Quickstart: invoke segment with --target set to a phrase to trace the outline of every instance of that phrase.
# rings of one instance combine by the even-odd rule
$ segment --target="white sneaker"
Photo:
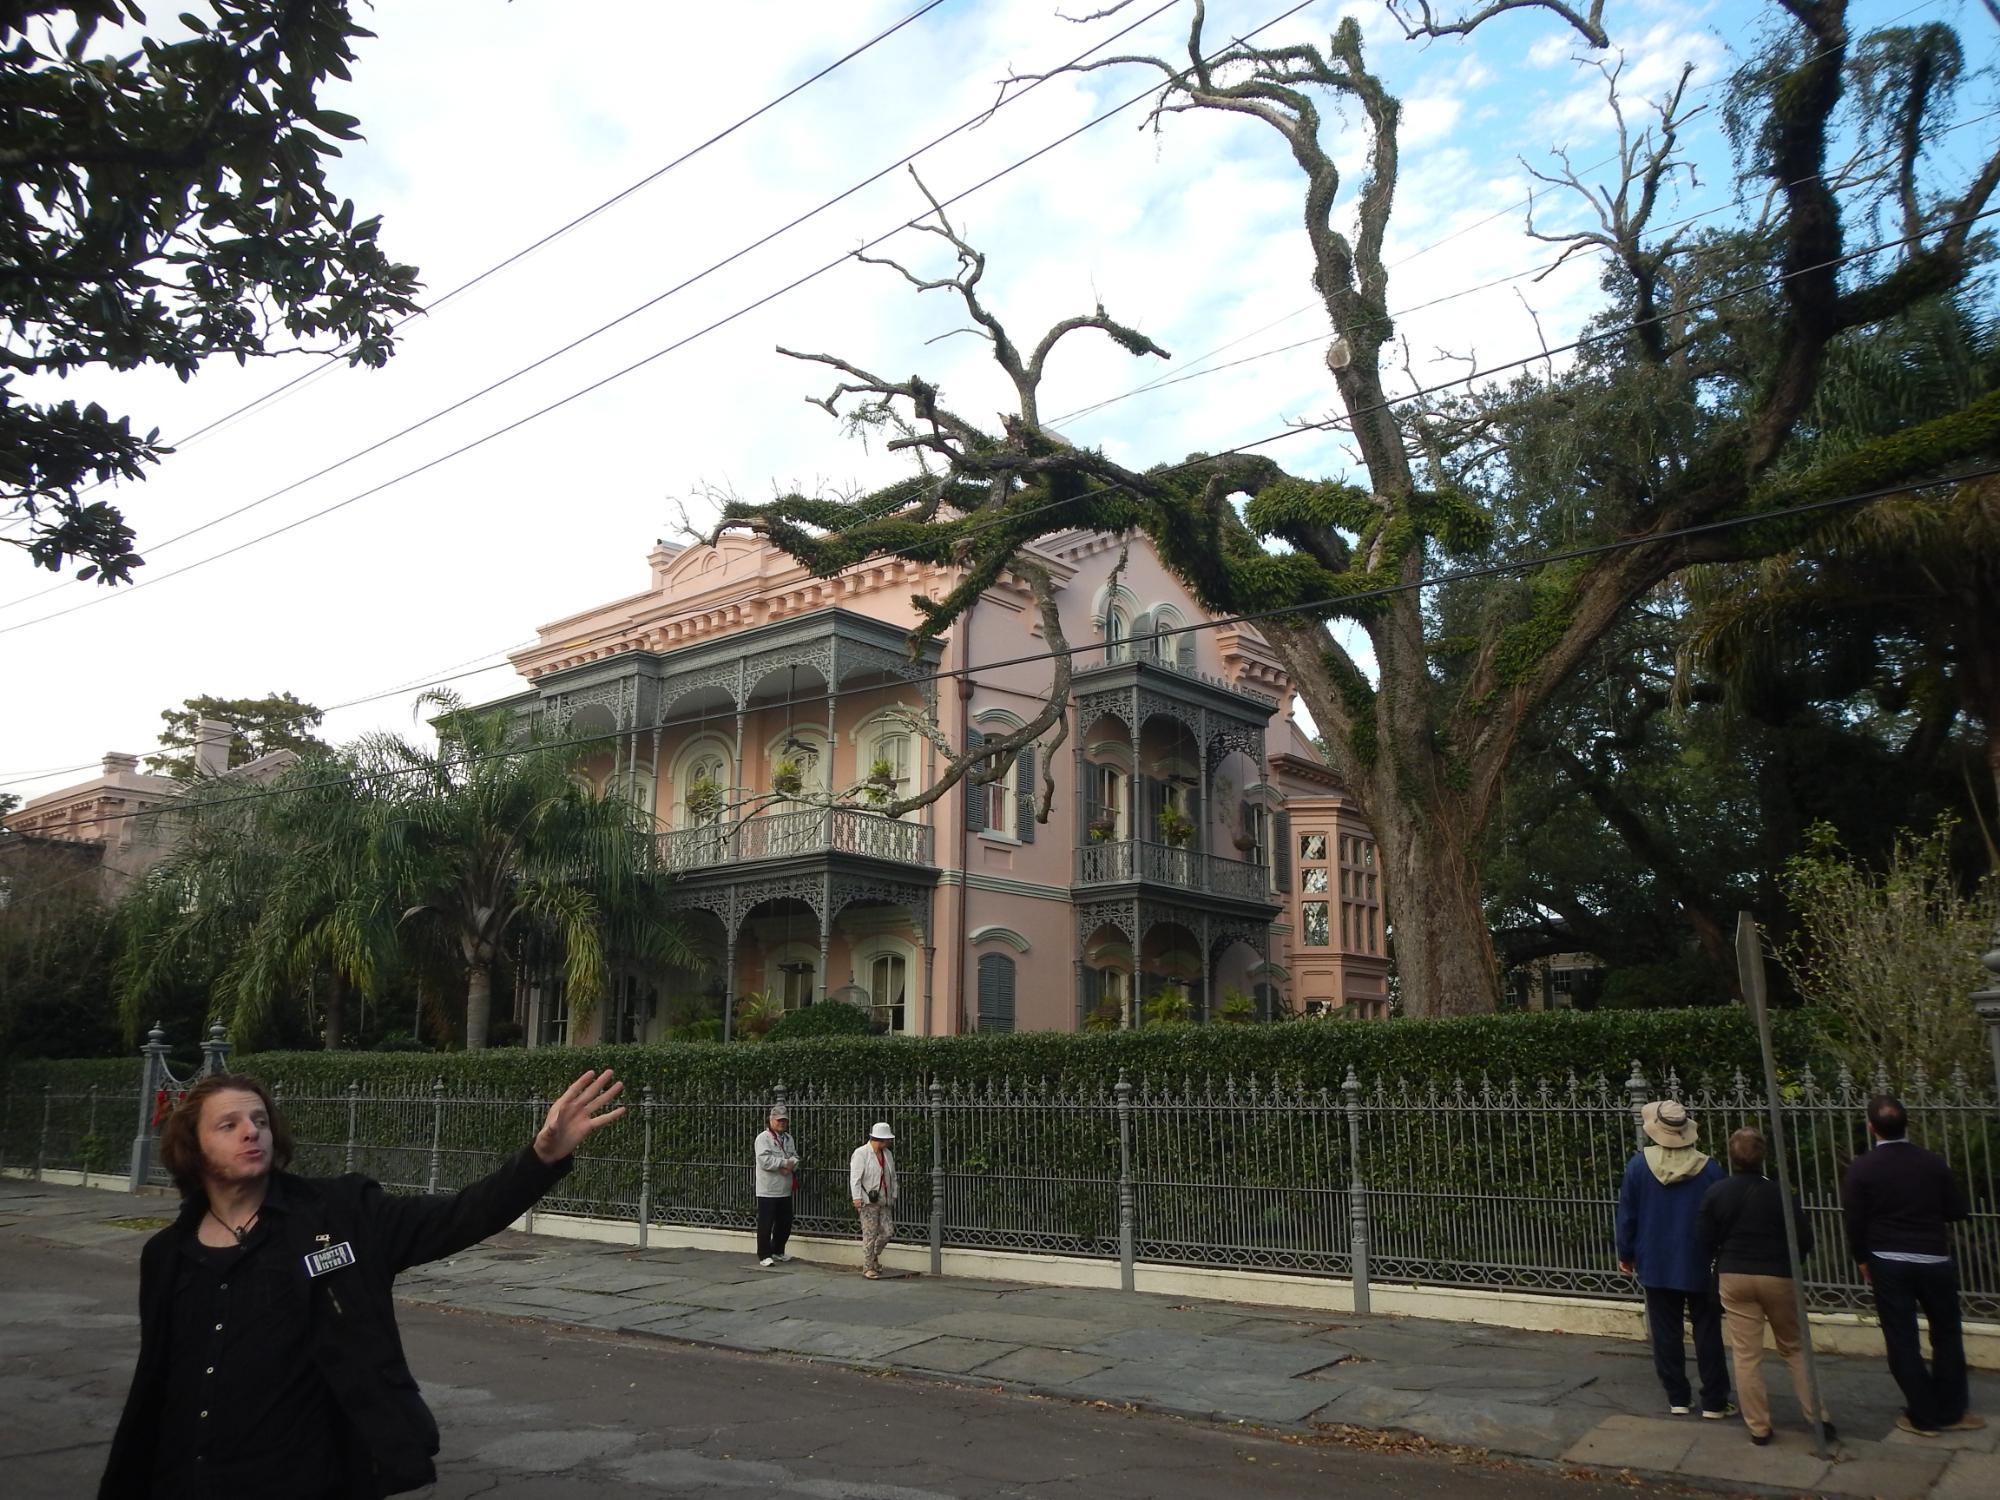
[[[775,1264],[775,1258],[767,1256],[759,1260],[758,1264],[763,1268],[772,1268]]]
[[[1669,1406],[1670,1415],[1688,1415],[1690,1411],[1690,1407],[1686,1405],[1675,1404]]]
[[[770,1258],[776,1262],[783,1263],[789,1262],[792,1258],[789,1254],[781,1253],[777,1253]]]

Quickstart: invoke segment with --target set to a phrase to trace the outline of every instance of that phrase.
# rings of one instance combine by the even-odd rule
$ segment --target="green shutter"
[[[1278,812],[1273,819],[1276,884],[1279,892],[1288,894],[1292,888],[1292,871],[1293,851],[1291,845],[1291,819],[1288,813]]]
[[[1033,746],[1020,750],[1015,767],[1016,812],[1016,835],[1023,844],[1034,842],[1036,827],[1034,812],[1036,791],[1036,753]]]
[[[978,963],[978,1029],[983,1032],[1013,1032],[1015,1023],[1015,964],[1011,958],[1000,954],[990,953],[981,956]]]
[[[986,828],[987,788],[984,784],[975,785],[969,778],[961,781],[965,810],[965,827],[972,832],[983,832]],[[983,741],[983,735],[978,730],[968,730],[967,751],[977,750]]]

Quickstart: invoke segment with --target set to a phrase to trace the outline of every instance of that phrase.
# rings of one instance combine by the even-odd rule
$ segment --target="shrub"
[[[769,1030],[767,1040],[777,1042],[839,1036],[873,1036],[874,1030],[869,1014],[856,1006],[838,1001],[828,1001],[801,1008],[783,1015]]]

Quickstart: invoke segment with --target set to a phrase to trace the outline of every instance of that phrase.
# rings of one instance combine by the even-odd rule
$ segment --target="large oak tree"
[[[921,377],[892,381],[835,355],[808,355],[842,373],[824,405],[850,420],[893,425],[892,447],[921,457],[930,474],[854,500],[802,495],[728,506],[722,524],[761,532],[823,574],[883,550],[964,569],[964,584],[926,611],[918,637],[938,635],[1004,570],[1034,572],[1028,543],[1074,529],[1145,533],[1207,606],[1221,612],[1257,612],[1341,773],[1365,806],[1383,847],[1403,1002],[1414,1015],[1490,1010],[1497,965],[1483,910],[1479,852],[1525,728],[1559,688],[1591,670],[1600,642],[1634,603],[1689,565],[1754,558],[1786,544],[1782,526],[1702,528],[1822,497],[1923,478],[1995,446],[2000,406],[1992,397],[1823,463],[1795,462],[1830,344],[1963,283],[1984,252],[1978,226],[2000,179],[2000,151],[1958,182],[1935,182],[1927,146],[1963,68],[1956,34],[1942,23],[1852,35],[1845,0],[1782,0],[1732,89],[1729,113],[1755,220],[1699,234],[1658,223],[1690,108],[1683,79],[1644,128],[1628,124],[1608,187],[1552,171],[1555,190],[1583,190],[1597,211],[1590,230],[1542,237],[1605,256],[1607,307],[1571,366],[1446,399],[1391,391],[1396,332],[1384,248],[1400,174],[1399,106],[1367,61],[1360,26],[1346,19],[1323,46],[1213,42],[1197,2],[1183,57],[1108,57],[1081,69],[1139,70],[1160,80],[1154,121],[1197,109],[1234,115],[1288,154],[1299,175],[1302,223],[1328,328],[1334,428],[1348,434],[1357,464],[1347,476],[1294,475],[1262,455],[1201,456],[1140,471],[1073,445],[1042,422],[1035,397],[1052,342],[1074,328],[1099,327],[1138,354],[1157,350],[1103,313],[1061,323],[1027,355],[978,292],[984,260],[937,216],[959,262],[948,276],[904,275],[960,299],[1021,398],[997,429],[966,419]],[[1395,7],[1416,42],[1540,17],[1591,50],[1611,47],[1601,7],[1511,0],[1452,16],[1426,4]],[[1521,581],[1447,638],[1420,584],[1446,559],[1522,564]],[[951,761],[944,780],[990,779],[1047,718]],[[1535,567],[1553,510],[1574,542],[1609,544],[1601,556]],[[1365,629],[1376,661],[1372,679],[1327,628],[1340,619]],[[1853,159],[1829,159],[1846,131],[1864,143]],[[1337,162],[1363,161],[1351,184]]]

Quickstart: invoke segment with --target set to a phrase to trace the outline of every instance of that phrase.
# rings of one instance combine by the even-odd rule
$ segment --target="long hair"
[[[264,1082],[246,1074],[221,1073],[205,1076],[183,1096],[168,1115],[160,1131],[159,1158],[185,1198],[205,1197],[204,1158],[199,1133],[201,1114],[206,1099],[219,1092],[234,1091],[253,1093],[262,1101],[270,1123],[272,1171],[282,1171],[290,1164],[294,1153],[294,1139]]]

